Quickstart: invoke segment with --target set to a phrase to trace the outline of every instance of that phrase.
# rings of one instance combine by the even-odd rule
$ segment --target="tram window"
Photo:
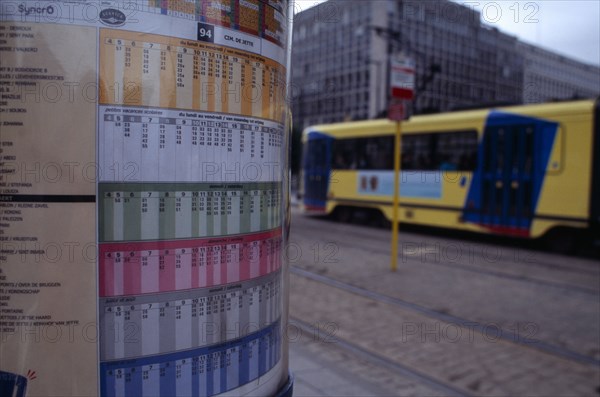
[[[358,168],[368,170],[384,170],[393,168],[393,152],[394,148],[393,143],[395,139],[391,136],[385,137],[364,138],[358,140]]]
[[[534,130],[531,126],[525,129],[526,136],[525,134],[525,149],[524,147],[525,155],[525,165],[523,170],[525,174],[531,174],[533,165],[533,161],[532,154],[533,156],[534,134]]]
[[[394,139],[391,135],[384,137],[361,138],[353,139],[344,139],[335,141],[334,145],[333,168],[342,170],[347,169],[376,170],[387,170],[393,168],[393,156],[394,146],[393,148]]]
[[[517,127],[512,129],[511,137],[512,137],[510,153],[512,154],[512,158],[511,169],[513,173],[518,172],[520,168],[521,168],[519,164],[521,160],[523,154],[520,147],[519,142],[519,133]]]
[[[345,139],[343,140],[335,140],[334,145],[333,168],[342,170],[347,169],[356,169],[356,161],[355,159],[356,155],[357,139]]]
[[[419,134],[407,134],[402,137],[402,169],[407,170],[414,170],[429,171],[442,170],[471,171],[475,169],[477,160],[477,135],[476,131],[456,131],[458,132]]]
[[[505,159],[506,151],[506,133],[504,129],[500,128],[497,132],[496,140],[496,169],[495,171],[499,173],[503,172],[504,168]]]
[[[435,171],[440,170],[472,171],[476,168],[478,144],[477,131],[462,131],[420,134],[407,134],[402,136],[402,170],[408,170]],[[380,136],[380,137],[349,139],[340,139],[335,141],[333,147],[333,168],[341,170],[357,169],[366,170],[393,170],[394,136]]]
[[[437,134],[437,141],[435,145],[435,149],[436,157],[433,166],[435,169],[448,170],[471,171],[475,169],[477,158],[477,133],[474,131],[466,131],[464,132],[457,132]]]

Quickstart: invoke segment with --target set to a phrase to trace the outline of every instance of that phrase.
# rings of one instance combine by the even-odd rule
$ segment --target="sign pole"
[[[392,100],[388,110],[388,118],[396,122],[396,128],[394,146],[394,182],[392,228],[391,255],[391,272],[397,271],[398,244],[400,200],[400,176],[401,154],[401,123],[405,118],[404,100],[412,100],[414,96],[415,76],[415,66],[413,60],[400,53],[390,59],[390,82],[391,96]]]
[[[398,245],[399,221],[399,207],[400,185],[401,141],[401,121],[397,120],[396,127],[394,149],[394,186],[393,209],[392,231],[391,264],[391,271],[395,272],[397,269]]]

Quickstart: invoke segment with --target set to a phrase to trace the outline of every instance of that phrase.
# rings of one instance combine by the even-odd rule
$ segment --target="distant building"
[[[295,15],[292,60],[293,108],[295,120],[302,127],[313,124],[381,117],[386,112],[388,101],[388,61],[391,55],[401,52],[413,58],[417,66],[417,95],[412,113],[436,112],[495,103],[521,103],[525,101],[526,87],[535,92],[534,98],[544,101],[557,96],[549,97],[537,87],[540,72],[528,68],[534,53],[526,49],[516,38],[481,23],[480,13],[468,7],[445,0],[414,1],[396,0],[331,0]],[[567,59],[558,75],[570,68],[600,72],[598,68]],[[596,95],[587,75],[576,86],[581,88],[577,95],[589,97]],[[544,63],[543,56],[564,58],[542,49],[534,62]],[[570,90],[565,96],[573,96]]]
[[[591,98],[600,96],[600,68],[580,62],[527,43],[520,42],[518,45],[525,62],[523,85],[523,103],[538,103],[557,100],[584,98]]]

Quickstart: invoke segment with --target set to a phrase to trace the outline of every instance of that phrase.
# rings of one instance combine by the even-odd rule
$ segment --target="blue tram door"
[[[479,152],[479,159],[467,200],[464,217],[466,221],[476,223],[496,233],[524,237],[528,237],[546,172],[558,125],[552,122],[526,117],[495,112],[488,118]]]
[[[304,190],[304,204],[307,210],[325,211],[331,168],[331,152],[333,139],[323,134],[315,133],[311,133],[309,136],[304,148],[303,168]]]

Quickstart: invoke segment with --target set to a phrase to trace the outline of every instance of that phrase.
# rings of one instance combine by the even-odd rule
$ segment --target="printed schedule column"
[[[98,188],[100,376],[103,395],[151,395],[153,389],[161,395],[213,395],[243,387],[270,372],[280,361],[282,298],[281,158],[284,130],[282,97],[273,94],[284,70],[279,63],[259,55],[213,44],[158,35],[100,29],[99,169],[102,176]]]

